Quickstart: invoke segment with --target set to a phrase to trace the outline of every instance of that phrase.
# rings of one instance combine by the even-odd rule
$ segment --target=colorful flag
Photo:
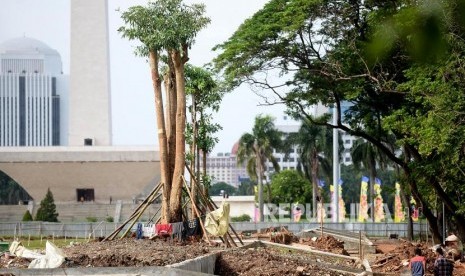
[[[419,217],[419,210],[416,205],[416,202],[412,196],[411,198],[411,202],[410,200],[411,206],[411,216],[413,221],[416,222],[418,221]]]
[[[367,193],[369,178],[365,176],[362,176],[361,184],[360,199],[360,204],[358,217],[358,221],[360,222],[364,222],[368,220],[368,210]]]
[[[345,208],[345,203],[342,196],[342,186],[343,182],[342,179],[339,179],[338,183],[339,185],[339,198],[338,202],[339,206],[339,222],[344,222],[345,220],[346,211]]]
[[[375,178],[375,182],[374,189],[375,193],[374,212],[375,222],[381,222],[385,220],[385,216],[383,206],[383,199],[381,195],[381,181],[379,178]]]
[[[405,219],[405,215],[404,210],[402,204],[400,193],[400,185],[397,181],[395,185],[395,190],[394,215],[394,222],[398,223],[399,222],[403,222]]]

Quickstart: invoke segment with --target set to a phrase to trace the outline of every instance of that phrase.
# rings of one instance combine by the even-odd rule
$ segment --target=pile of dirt
[[[158,240],[154,241],[146,239],[137,240],[129,238],[126,239],[102,242],[94,241],[61,248],[66,257],[66,260],[61,267],[121,267],[134,266],[138,267],[145,266],[165,266],[204,255],[219,248],[209,246],[205,243],[200,242],[180,243],[169,241]],[[28,260],[20,258],[11,258],[7,261],[3,257],[0,266],[2,268],[27,268],[30,262]]]
[[[403,240],[393,249],[388,252],[376,257],[372,265],[372,269],[377,272],[398,272],[405,268],[411,258],[415,256],[414,251],[417,247],[421,249],[422,253],[426,260],[426,269],[428,273],[433,273],[434,263],[436,256],[432,249],[423,243],[412,243],[408,241]]]
[[[349,254],[344,248],[344,242],[336,239],[335,237],[328,235],[325,235],[314,238],[300,239],[299,243],[304,244],[310,246],[323,251],[339,254],[349,256]]]
[[[322,268],[307,261],[297,259],[278,251],[267,248],[252,248],[245,250],[234,250],[223,252],[217,260],[215,270],[215,275],[240,275],[249,276],[256,275],[302,275],[323,276],[350,275],[339,272],[334,272],[330,270]]]

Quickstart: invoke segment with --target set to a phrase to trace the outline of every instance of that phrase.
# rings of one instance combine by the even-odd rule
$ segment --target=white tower
[[[69,146],[76,146],[87,145],[108,146],[112,144],[111,111],[109,57],[108,19],[107,0],[71,0],[71,46],[69,110]]]

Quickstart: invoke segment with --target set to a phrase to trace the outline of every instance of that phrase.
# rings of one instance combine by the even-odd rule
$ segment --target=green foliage
[[[223,192],[229,195],[235,195],[237,189],[234,187],[224,182],[220,182],[212,185],[211,186],[208,191],[210,196],[219,196],[222,190]]]
[[[53,196],[52,192],[48,189],[44,199],[41,201],[40,206],[37,212],[35,220],[36,221],[58,222],[58,215],[59,215],[56,211],[56,205],[55,205]]]
[[[95,217],[91,216],[87,217],[86,216],[86,220],[89,222],[96,222],[99,220]]]
[[[251,217],[249,215],[245,214],[243,214],[243,215],[235,217],[232,217],[230,218],[231,222],[249,222],[251,221]]]
[[[287,106],[289,113],[304,116],[313,124],[339,128],[347,133],[364,139],[394,163],[393,167],[401,169],[409,191],[420,200],[436,239],[438,235],[435,212],[435,196],[445,203],[448,213],[465,238],[465,208],[462,203],[465,196],[465,187],[463,180],[465,173],[465,95],[465,67],[463,63],[465,56],[465,20],[463,16],[465,0],[427,1],[353,1],[271,0],[258,12],[242,24],[228,40],[216,48],[220,52],[215,61],[216,69],[224,73],[224,78],[232,88],[246,82],[265,90],[263,96],[270,92]],[[334,126],[327,121],[316,120],[308,110],[317,103],[336,107],[341,115],[341,105],[344,101],[352,104]],[[286,77],[271,80],[270,73],[279,74]]]
[[[276,129],[274,122],[274,118],[268,115],[256,115],[255,122],[251,133],[246,133],[241,136],[239,140],[239,144],[237,156],[238,164],[247,164],[247,171],[252,181],[257,181],[258,174],[262,174],[262,179],[264,179],[265,161],[268,160],[273,164],[275,171],[281,170],[273,155],[273,149],[278,151],[284,149],[283,143],[281,139],[283,133]],[[257,160],[261,167],[261,172],[257,167]]]
[[[106,222],[114,222],[114,218],[111,216],[107,216],[105,219]]]
[[[250,181],[242,181],[239,185],[237,190],[236,195],[241,196],[250,196],[254,195],[254,185],[256,185],[256,184]]]
[[[201,4],[184,5],[181,0],[159,0],[148,2],[146,6],[135,6],[131,7],[121,15],[125,25],[118,29],[122,36],[132,40],[139,40],[143,45],[136,48],[136,53],[143,56],[147,56],[149,51],[158,51],[164,49],[172,49],[181,50],[185,47],[189,47],[193,44],[195,36],[202,29],[210,22],[210,19],[204,16],[205,10],[205,5]]]
[[[297,171],[291,170],[283,170],[273,176],[271,183],[272,202],[277,204],[282,203],[306,203],[311,202],[312,198],[312,186],[310,182],[302,177]]]
[[[30,212],[29,211],[28,209],[23,216],[22,221],[25,222],[29,221],[33,221],[33,218]]]

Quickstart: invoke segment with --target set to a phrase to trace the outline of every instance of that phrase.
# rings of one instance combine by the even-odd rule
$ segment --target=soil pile
[[[121,267],[134,266],[138,267],[145,266],[164,266],[200,256],[219,249],[215,247],[210,247],[206,244],[201,242],[194,242],[183,244],[175,242],[158,240],[154,241],[146,239],[137,240],[129,238],[125,239],[102,242],[94,241],[61,248],[66,257],[66,260],[61,267]],[[1,268],[27,268],[30,262],[26,259],[20,258],[11,258],[7,261],[3,256],[0,265]]]
[[[433,273],[434,266],[434,262],[436,257],[434,251],[426,245],[422,243],[415,244],[404,240],[402,240],[394,249],[388,252],[376,257],[374,262],[372,265],[372,269],[377,272],[398,272],[405,268],[411,258],[415,256],[414,251],[417,247],[421,249],[422,253],[426,260],[426,269],[428,273]]]
[[[338,240],[334,237],[329,235],[324,235],[316,238],[305,239],[301,239],[299,243],[304,244],[318,249],[324,251],[348,256],[349,254],[344,248],[344,242]]]
[[[304,260],[300,260],[285,253],[266,248],[252,248],[245,250],[234,250],[223,252],[217,260],[215,270],[215,275],[242,275],[246,276],[265,275],[302,275],[323,276],[350,275],[339,272],[334,272],[330,270],[321,268]]]

